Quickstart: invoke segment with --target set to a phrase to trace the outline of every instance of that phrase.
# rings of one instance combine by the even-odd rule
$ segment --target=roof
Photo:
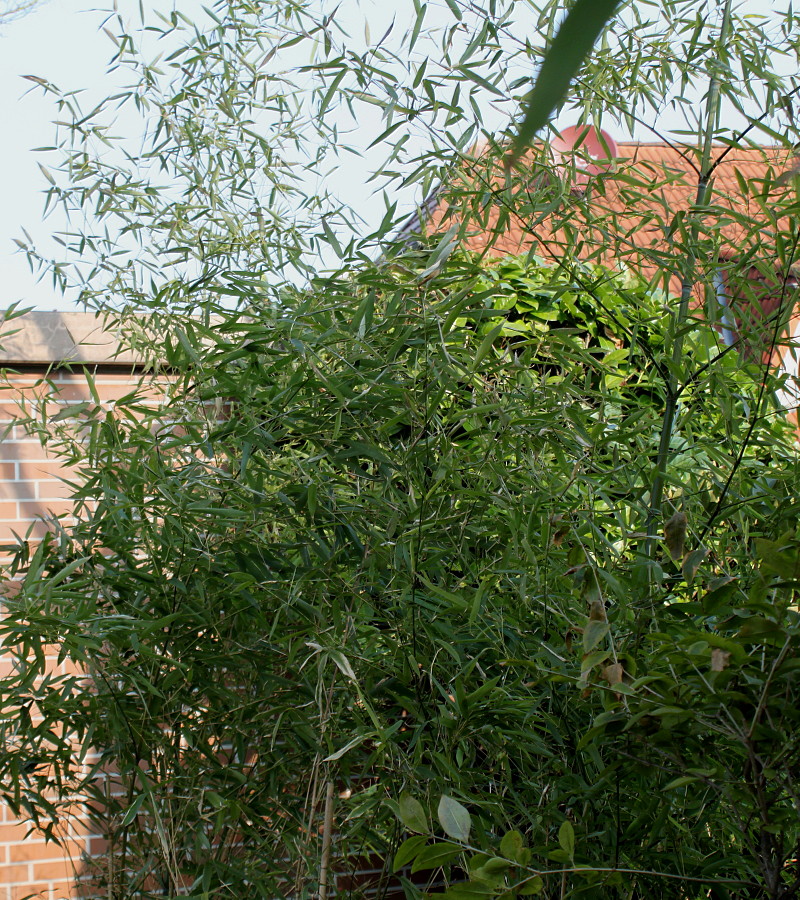
[[[691,230],[697,227],[702,247],[698,257],[700,281],[725,262],[750,257],[755,261],[774,258],[777,233],[786,222],[779,211],[786,200],[797,200],[793,181],[779,176],[796,162],[791,150],[773,147],[714,147],[712,156],[717,162],[712,175],[708,207],[699,214],[695,206],[699,179],[698,151],[692,148],[664,143],[628,142],[617,145],[616,155],[600,175],[581,175],[581,163],[556,165],[546,146],[535,148],[511,189],[514,195],[506,202],[507,191],[500,161],[487,163],[477,158],[468,168],[466,183],[477,184],[484,197],[490,192],[494,203],[484,204],[475,220],[465,216],[465,206],[435,211],[430,222],[437,231],[451,215],[468,222],[465,247],[495,256],[514,255],[533,250],[543,257],[557,260],[567,253],[608,266],[625,264],[659,286],[679,292],[681,268],[689,251]]]

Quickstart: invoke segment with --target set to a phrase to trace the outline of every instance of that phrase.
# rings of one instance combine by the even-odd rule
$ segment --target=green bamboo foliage
[[[636,123],[661,140],[660,117],[671,107],[686,123],[663,137],[682,146],[698,173],[697,203],[656,209],[652,190],[676,173],[620,167],[613,173],[639,223],[664,237],[650,245],[632,238],[629,215],[604,207],[602,178],[579,193],[542,144],[532,146],[528,168],[505,172],[506,135],[564,13],[560,5],[448,4],[444,25],[424,3],[359,49],[336,17],[299,4],[217,2],[198,23],[177,13],[149,24],[164,53],[156,64],[117,20],[115,64],[130,71],[132,88],[108,102],[134,108],[149,127],[143,147],[114,138],[104,107],[83,112],[76,94],[45,84],[58,106],[61,132],[47,200],[77,221],[50,273],[89,304],[108,311],[171,391],[164,406],[133,393],[110,410],[88,403],[68,418],[54,405],[28,424],[80,470],[79,523],[35,547],[22,544],[10,569],[21,589],[7,600],[0,636],[15,668],[2,682],[5,800],[54,840],[78,802],[109,840],[108,855],[84,866],[86,891],[113,898],[357,896],[364,884],[341,878],[377,862],[379,896],[399,884],[405,896],[607,898],[793,897],[798,893],[797,742],[798,553],[795,442],[775,391],[793,388],[751,348],[775,349],[793,305],[797,199],[791,171],[745,185],[734,205],[715,188],[712,175],[732,148],[756,138],[793,146],[795,83],[770,68],[779,51],[796,58],[793,13],[764,22],[730,6],[711,14],[688,2],[626,5],[577,73],[566,99],[581,122]],[[338,152],[366,152],[347,131],[367,110],[376,114],[371,177],[388,192],[382,222],[365,227],[328,174]],[[727,349],[714,326],[713,277],[719,268],[746,298],[762,278],[775,284],[779,310]],[[500,259],[466,250],[464,237],[482,231],[491,246],[513,225],[544,236],[535,253]],[[424,196],[442,179],[437,211],[416,234],[400,233],[402,189]],[[663,290],[676,273],[709,297],[703,310]],[[51,671],[46,656],[52,647],[74,667]]]

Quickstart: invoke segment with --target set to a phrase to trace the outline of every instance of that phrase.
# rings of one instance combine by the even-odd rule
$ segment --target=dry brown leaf
[[[685,514],[681,511],[676,511],[665,524],[664,530],[665,542],[669,553],[673,561],[680,561],[683,557],[685,540],[687,528],[687,519]]]
[[[569,521],[565,521],[565,517],[562,513],[551,516],[549,524],[551,529],[551,544],[556,547],[560,546],[570,529]]]
[[[731,654],[731,653],[716,647],[712,649],[711,658],[711,671],[720,672],[724,670],[728,666]]]
[[[602,671],[602,677],[612,686],[616,684],[622,683],[624,675],[624,669],[621,663],[615,663],[604,667]]]
[[[594,600],[591,604],[589,612],[589,620],[592,621],[606,622],[607,618],[605,606],[602,600]]]

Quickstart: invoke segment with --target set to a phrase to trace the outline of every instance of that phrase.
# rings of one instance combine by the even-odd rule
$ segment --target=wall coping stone
[[[19,315],[0,314],[0,366],[11,366],[16,364],[58,366],[73,364],[84,365],[108,365],[128,368],[146,363],[143,356],[125,345],[119,328],[100,313],[60,311],[32,311]]]

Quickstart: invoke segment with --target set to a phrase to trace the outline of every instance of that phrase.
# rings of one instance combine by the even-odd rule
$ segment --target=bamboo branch
[[[648,516],[645,530],[647,535],[644,555],[649,559],[653,559],[670,456],[670,447],[677,417],[679,392],[678,373],[682,365],[685,328],[689,315],[691,294],[696,281],[696,246],[699,236],[699,226],[696,216],[701,214],[708,201],[714,167],[712,157],[713,139],[718,127],[721,105],[721,78],[716,72],[710,80],[706,108],[706,116],[696,196],[694,206],[696,215],[690,228],[689,251],[685,259],[679,307],[676,315],[671,359],[672,363],[667,390],[667,394],[656,462],[656,469],[651,486]],[[723,15],[718,43],[723,47],[727,42],[731,26],[731,0],[724,0]]]

